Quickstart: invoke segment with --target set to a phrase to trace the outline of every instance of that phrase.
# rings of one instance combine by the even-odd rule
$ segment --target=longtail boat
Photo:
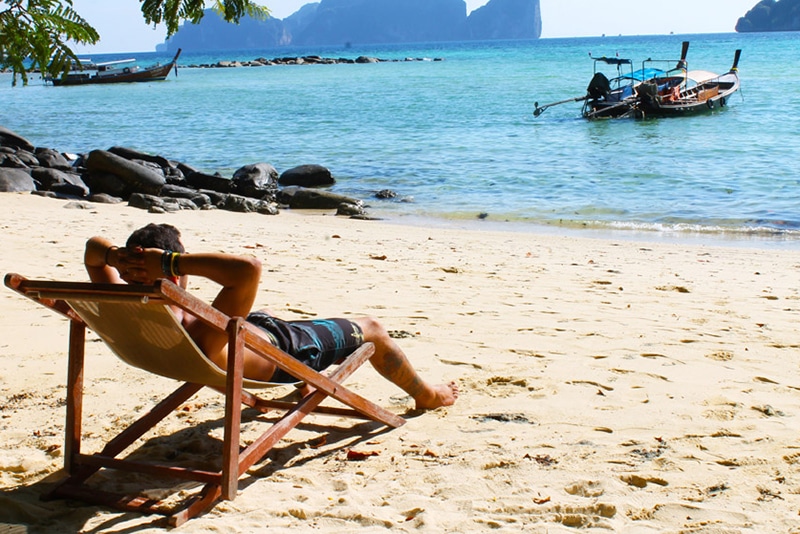
[[[680,59],[656,60],[649,58],[643,62],[641,69],[633,70],[633,62],[629,59],[590,56],[594,63],[594,73],[584,96],[566,99],[540,106],[536,101],[533,115],[537,117],[550,107],[571,102],[583,102],[582,116],[587,119],[622,118],[634,118],[638,119],[690,115],[725,107],[731,95],[739,90],[738,65],[742,50],[736,50],[733,65],[727,73],[720,75],[704,70],[688,70],[687,57],[689,42],[684,42]],[[617,73],[609,77],[598,67],[608,65],[616,67]]]
[[[704,113],[726,106],[730,97],[740,89],[740,83],[738,72],[738,65],[742,50],[736,50],[733,63],[729,71],[722,75],[702,70],[687,71],[681,76],[658,76],[639,85],[636,89],[638,100],[636,107],[636,118],[647,118],[680,116]]]
[[[177,76],[177,61],[182,49],[178,49],[177,53],[169,63],[163,65],[157,64],[146,68],[142,68],[134,64],[135,59],[128,59],[96,64],[94,73],[87,71],[71,71],[60,77],[52,77],[47,79],[55,86],[68,86],[90,84],[121,83],[159,81],[165,80],[172,70],[176,69]]]

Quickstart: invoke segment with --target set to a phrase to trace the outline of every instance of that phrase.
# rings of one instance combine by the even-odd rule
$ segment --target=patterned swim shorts
[[[253,312],[247,317],[247,321],[257,326],[265,332],[273,344],[299,361],[317,371],[321,371],[349,356],[364,343],[363,334],[358,325],[346,319],[332,319],[301,321],[285,321],[262,312]],[[297,379],[281,369],[277,369],[269,381],[281,383],[297,382]]]

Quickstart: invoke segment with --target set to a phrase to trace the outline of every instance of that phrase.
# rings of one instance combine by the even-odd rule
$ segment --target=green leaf
[[[0,69],[9,69],[13,72],[12,85],[16,85],[18,77],[22,80],[23,85],[28,84],[28,72],[40,71],[43,75],[52,77],[65,76],[74,63],[79,65],[79,60],[70,47],[75,44],[96,44],[100,38],[96,30],[74,10],[72,0],[2,0],[0,6],[4,4],[8,7],[0,12]],[[154,25],[165,23],[168,38],[177,32],[182,21],[198,24],[204,16],[205,0],[140,0],[142,13],[146,22]],[[214,0],[213,7],[226,21],[237,23],[246,15],[261,20],[269,16],[269,9],[250,0]]]
[[[56,76],[65,74],[78,59],[70,47],[70,43],[95,44],[99,39],[98,32],[73,9],[72,0],[29,0],[23,5],[23,0],[4,0],[8,8],[0,12],[0,68],[12,69],[12,85],[16,85],[18,77],[24,85],[28,83],[28,72],[39,71],[45,76]]]

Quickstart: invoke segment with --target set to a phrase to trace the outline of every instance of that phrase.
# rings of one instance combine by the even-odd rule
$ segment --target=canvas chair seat
[[[152,286],[142,286],[29,280],[17,274],[7,274],[4,283],[21,294],[70,319],[64,462],[68,476],[44,498],[72,498],[113,507],[122,510],[166,515],[171,525],[176,526],[210,509],[220,499],[235,499],[239,476],[257,462],[310,412],[371,420],[390,427],[399,427],[406,421],[349,390],[342,383],[374,353],[374,345],[367,343],[345,359],[329,376],[315,371],[272,345],[258,329],[239,317],[229,317],[167,280],[159,280]],[[177,380],[183,384],[106,444],[101,451],[90,454],[81,453],[81,429],[86,328],[91,329],[126,363],[154,374]],[[225,393],[223,452],[218,472],[139,462],[119,456],[149,430],[205,386]],[[144,497],[115,495],[87,485],[87,479],[102,469],[115,469],[198,481],[204,484],[201,491],[176,508],[165,510],[160,503]],[[308,385],[310,392],[297,402],[264,399],[244,390],[270,387],[278,384],[245,379],[243,375],[245,347]],[[226,370],[210,361],[189,336],[172,309],[173,305],[228,335],[228,360]],[[261,411],[283,410],[285,414],[245,447],[241,445],[240,434],[242,404]],[[346,407],[319,405],[329,396]]]
[[[154,374],[181,381],[223,388],[226,384],[226,372],[211,361],[189,336],[170,306],[160,302],[147,303],[123,301],[83,300],[71,299],[68,304],[77,313],[90,329],[96,333],[122,361],[130,365]],[[243,387],[253,389],[271,387],[279,384],[254,380],[243,379]]]

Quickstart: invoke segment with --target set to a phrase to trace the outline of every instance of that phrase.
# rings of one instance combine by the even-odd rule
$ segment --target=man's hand
[[[109,264],[118,270],[122,279],[127,283],[136,284],[150,284],[154,283],[156,279],[168,276],[163,273],[161,260],[164,251],[156,248],[144,248],[137,246],[129,248],[120,248],[109,254]]]

